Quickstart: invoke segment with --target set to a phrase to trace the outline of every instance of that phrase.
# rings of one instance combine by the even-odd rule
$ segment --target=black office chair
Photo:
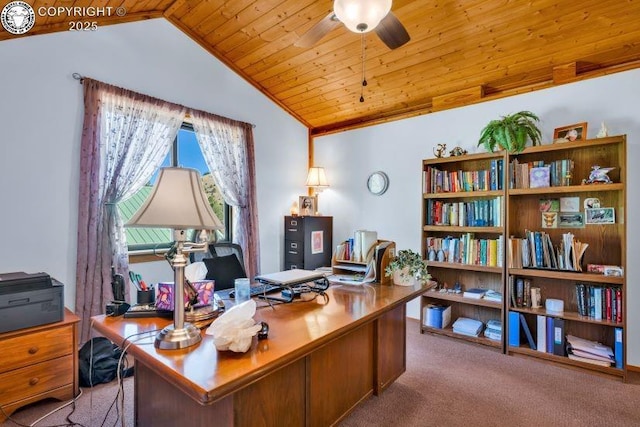
[[[215,290],[229,289],[234,287],[234,280],[237,278],[246,278],[247,276],[244,266],[244,261],[242,249],[238,244],[227,242],[217,242],[209,244],[209,253],[204,255],[200,254],[200,261],[204,262],[208,270],[206,280],[215,280]],[[195,256],[192,261],[196,258]]]

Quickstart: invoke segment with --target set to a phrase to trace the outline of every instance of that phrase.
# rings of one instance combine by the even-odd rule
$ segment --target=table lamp
[[[328,182],[326,178],[325,172],[323,167],[311,167],[309,169],[306,184],[306,186],[312,188],[316,197],[316,204],[317,202],[318,194],[323,190],[329,186]],[[316,206],[316,212],[319,211],[318,206]]]
[[[162,349],[180,349],[194,345],[201,341],[200,330],[193,325],[185,322],[185,309],[183,301],[185,276],[184,271],[187,264],[185,253],[207,250],[208,242],[199,243],[186,243],[186,233],[188,229],[207,230],[223,229],[224,226],[212,210],[202,185],[200,176],[197,170],[188,168],[169,167],[161,169],[157,180],[150,195],[142,206],[125,225],[129,227],[173,228],[174,244],[171,250],[175,253],[170,262],[174,271],[174,322],[158,333],[154,347]]]

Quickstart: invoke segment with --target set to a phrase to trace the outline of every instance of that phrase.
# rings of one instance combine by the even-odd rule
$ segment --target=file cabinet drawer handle
[[[291,251],[291,250],[287,252],[290,254],[296,255],[299,253],[296,251]]]
[[[289,228],[288,231],[291,232],[297,232],[297,228]]]

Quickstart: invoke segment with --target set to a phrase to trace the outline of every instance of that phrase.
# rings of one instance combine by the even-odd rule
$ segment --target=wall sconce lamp
[[[201,341],[200,330],[193,325],[185,322],[185,309],[183,300],[185,281],[184,270],[187,264],[186,254],[199,251],[206,252],[209,242],[196,243],[186,242],[187,229],[206,230],[224,229],[224,226],[212,210],[202,185],[199,173],[196,169],[169,167],[161,169],[156,184],[147,200],[125,226],[140,227],[155,227],[173,228],[174,243],[169,252],[171,253],[170,262],[174,271],[174,322],[158,333],[154,344],[157,349],[179,349],[195,345]]]

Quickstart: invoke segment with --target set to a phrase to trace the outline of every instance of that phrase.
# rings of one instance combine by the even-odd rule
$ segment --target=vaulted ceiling
[[[315,135],[432,112],[640,67],[640,3],[635,0],[393,0],[392,11],[408,31],[411,41],[392,51],[372,32],[365,35],[365,73],[368,86],[361,86],[362,73],[361,36],[351,32],[340,24],[311,48],[294,46],[300,37],[332,11],[333,0],[115,0],[31,0],[36,20],[35,27],[24,36],[69,30],[73,17],[66,13],[46,14],[50,7],[112,7],[109,16],[81,19],[96,22],[99,28],[104,25],[164,17],[308,127]],[[0,41],[18,37],[2,30]],[[361,91],[365,101],[360,103]]]

